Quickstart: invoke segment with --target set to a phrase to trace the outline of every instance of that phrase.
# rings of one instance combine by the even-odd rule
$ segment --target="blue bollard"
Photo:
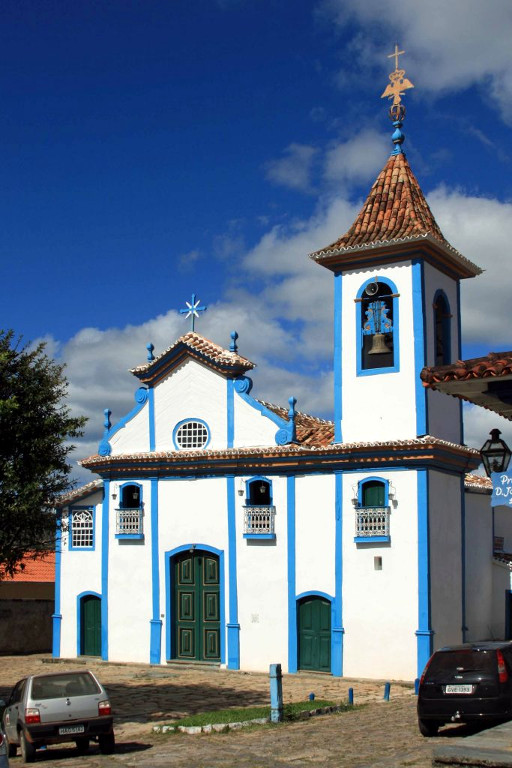
[[[390,697],[390,692],[391,684],[388,682],[385,683],[384,694],[384,701],[389,701]]]
[[[354,701],[354,693],[353,688],[349,688],[348,691],[348,703],[349,705],[353,705]]]
[[[312,693],[310,693],[308,697],[309,701],[314,701],[315,699],[315,695],[312,691]]]
[[[282,683],[282,679],[281,664],[271,664],[269,673],[270,679],[271,716],[271,722],[275,723],[283,721],[283,706]]]
[[[416,678],[414,682],[414,687],[415,695],[417,696],[419,693],[419,678]]]

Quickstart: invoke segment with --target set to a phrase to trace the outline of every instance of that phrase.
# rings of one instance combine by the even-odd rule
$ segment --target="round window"
[[[174,441],[177,448],[185,450],[187,449],[204,448],[207,444],[209,440],[209,430],[205,423],[197,420],[188,420],[176,426],[174,437]]]

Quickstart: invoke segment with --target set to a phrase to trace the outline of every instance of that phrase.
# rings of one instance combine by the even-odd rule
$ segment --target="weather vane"
[[[198,298],[196,301],[196,295],[192,294],[191,302],[190,303],[186,301],[186,308],[179,310],[179,313],[185,315],[185,318],[191,318],[191,331],[194,332],[195,328],[195,318],[198,317],[200,312],[205,312],[208,308],[205,306],[200,306],[200,301]]]
[[[394,122],[401,121],[405,116],[405,107],[401,102],[401,98],[404,94],[404,91],[415,86],[405,76],[405,69],[398,69],[399,63],[397,58],[405,52],[399,50],[399,46],[395,43],[395,51],[387,57],[395,59],[395,70],[389,76],[390,81],[381,97],[382,98],[388,97],[393,100],[389,112],[390,119]]]

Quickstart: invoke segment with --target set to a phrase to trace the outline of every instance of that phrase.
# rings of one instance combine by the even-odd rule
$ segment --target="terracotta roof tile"
[[[491,480],[487,477],[473,474],[470,473],[465,476],[465,488],[474,491],[484,493],[492,493],[492,484]]]
[[[297,443],[304,445],[326,446],[333,442],[334,436],[334,423],[330,421],[325,420],[300,412],[296,412],[295,418]],[[264,401],[258,400],[261,404],[284,420],[289,421],[288,412],[285,408]]]
[[[512,374],[512,351],[494,353],[490,352],[487,356],[465,360],[459,360],[451,364],[424,368],[421,373],[421,378],[425,386],[433,387],[436,383],[452,381],[460,381],[507,376]]]
[[[6,582],[55,582],[55,553],[51,552],[34,560],[29,557],[22,562],[23,568],[12,577],[4,577]]]

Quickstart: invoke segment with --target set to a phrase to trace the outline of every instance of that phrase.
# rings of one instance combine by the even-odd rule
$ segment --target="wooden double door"
[[[173,589],[171,613],[173,623],[172,632],[172,655],[175,659],[206,661],[220,661],[220,594],[219,557],[206,551],[195,550],[182,553],[174,558],[171,565]]]
[[[300,601],[298,605],[298,669],[331,672],[331,602],[319,596],[308,596]]]

